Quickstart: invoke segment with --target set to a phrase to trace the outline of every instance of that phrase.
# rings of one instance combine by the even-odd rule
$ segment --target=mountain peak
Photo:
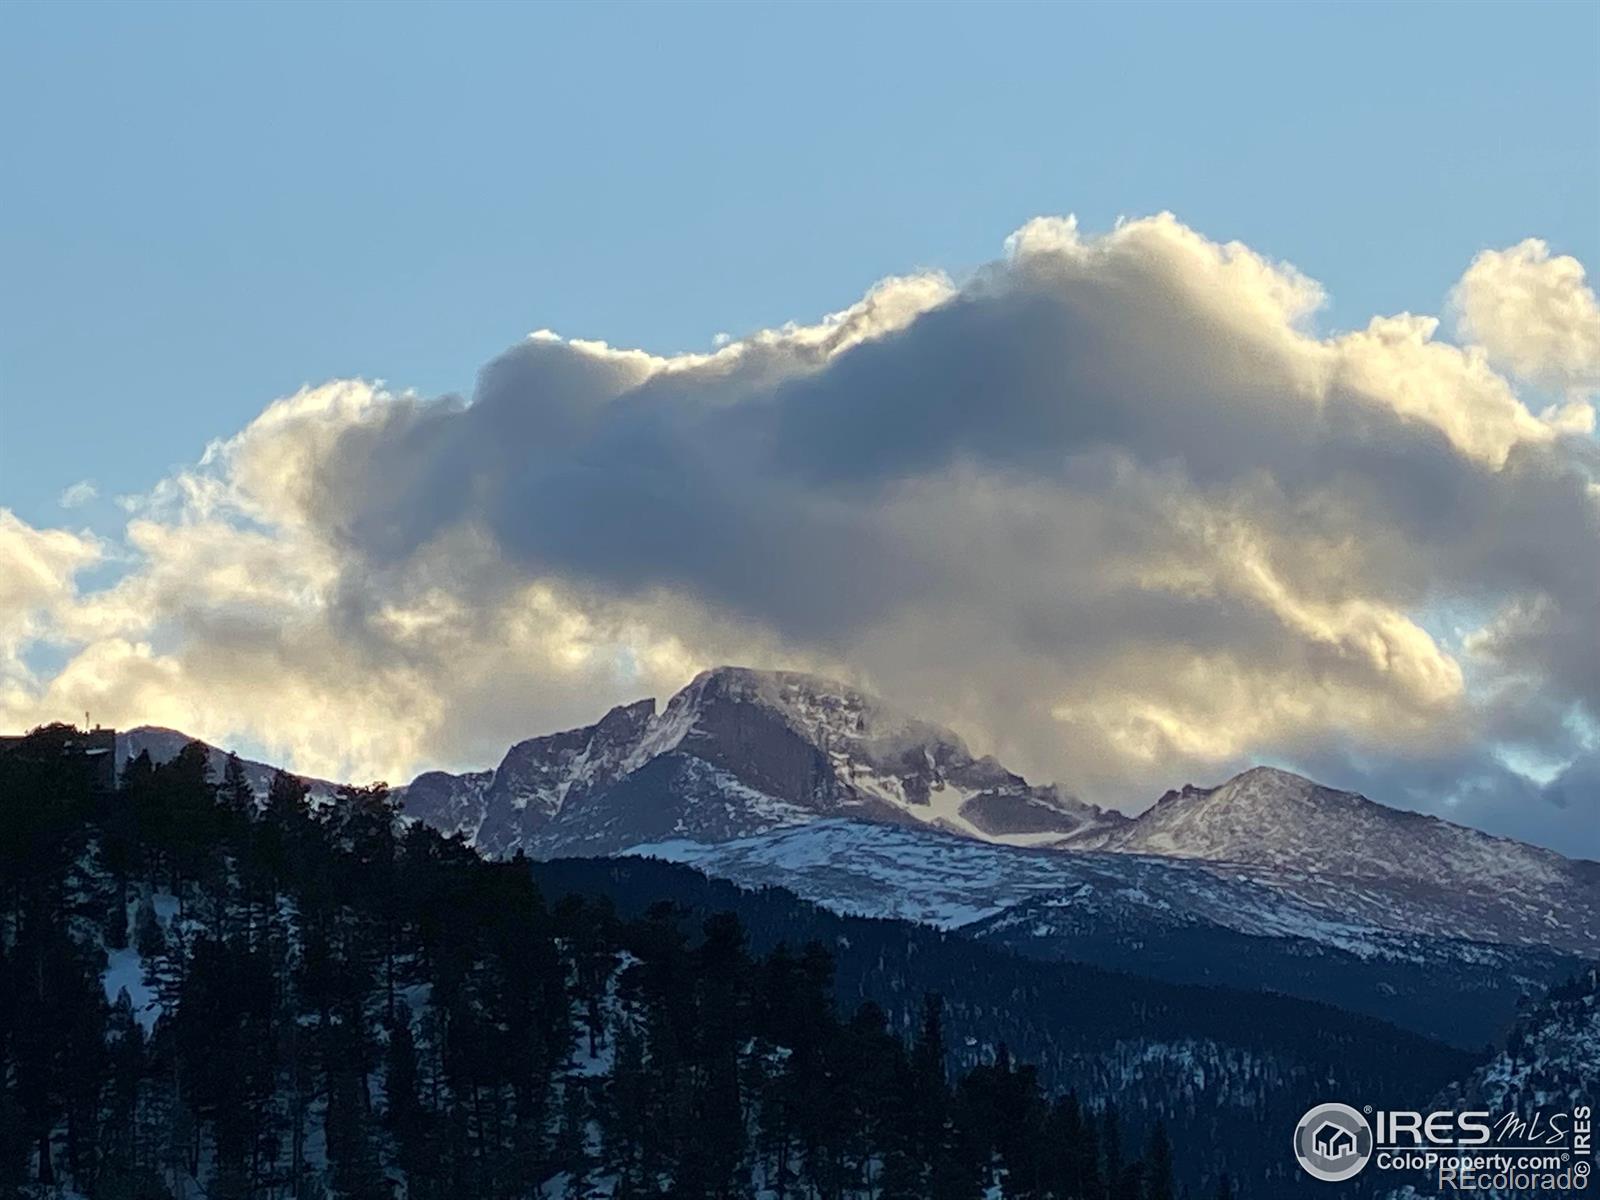
[[[680,695],[692,696],[696,704],[717,701],[759,705],[781,716],[793,729],[825,749],[853,742],[873,743],[886,750],[890,744],[945,746],[962,756],[968,755],[964,742],[950,730],[908,714],[864,690],[846,683],[805,672],[725,666],[702,672]]]
[[[1221,784],[1211,787],[1200,787],[1191,783],[1165,793],[1149,811],[1152,815],[1159,810],[1164,821],[1172,822],[1174,810],[1209,814],[1204,818],[1208,825],[1217,824],[1225,810],[1229,821],[1238,820],[1243,809],[1255,813],[1254,820],[1263,821],[1267,813],[1290,805],[1371,804],[1362,797],[1323,786],[1308,778],[1280,768],[1258,765],[1237,773]],[[1156,824],[1153,818],[1147,825]]]
[[[1357,793],[1327,787],[1290,771],[1257,765],[1212,788],[1185,787],[1167,794],[1133,821],[1099,839],[1095,846],[1114,851],[1198,859],[1330,876],[1397,879],[1431,886],[1447,879],[1465,879],[1484,889],[1554,877],[1566,868],[1558,854],[1424,815],[1378,804]]]
[[[955,732],[909,715],[855,686],[803,672],[720,666],[700,673],[658,712],[650,699],[613,709],[595,725],[519,742],[494,772],[455,777],[458,787],[433,776],[406,797],[407,812],[466,835],[489,854],[506,854],[520,846],[535,854],[612,852],[633,843],[698,832],[730,837],[828,816],[933,828],[981,840],[1044,843],[1069,839],[1125,820],[1012,774],[991,757],[974,757]]]
[[[817,691],[838,691],[845,686],[835,680],[796,670],[758,668],[735,664],[723,664],[703,670],[686,686],[686,690],[714,688],[735,691],[777,687],[783,685],[804,686]]]
[[[1234,776],[1221,786],[1225,788],[1246,789],[1253,791],[1270,791],[1278,794],[1308,797],[1314,792],[1327,790],[1308,778],[1283,769],[1264,765],[1256,765]]]

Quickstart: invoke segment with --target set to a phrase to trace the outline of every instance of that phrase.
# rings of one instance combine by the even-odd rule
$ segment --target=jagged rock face
[[[504,855],[537,844],[543,829],[568,805],[575,806],[613,784],[635,766],[631,756],[655,715],[655,702],[649,699],[613,709],[595,725],[535,738],[513,745],[495,771],[459,777],[465,785],[453,793],[417,794],[414,785],[403,794],[406,813],[461,833],[487,854]],[[439,821],[441,805],[454,805],[477,817],[471,828]],[[481,787],[473,786],[479,777],[485,779]]]
[[[458,834],[472,841],[478,836],[485,814],[484,796],[494,778],[494,771],[473,772],[459,775],[436,771],[420,775],[403,791],[408,808],[427,814],[427,822],[446,834]]]
[[[1091,827],[1116,824],[1122,818],[1062,796],[1052,787],[1033,787],[990,757],[974,758],[956,735],[941,727],[905,716],[862,692],[802,674],[723,669],[697,681],[703,715],[684,745],[699,752],[702,734],[720,757],[707,757],[763,791],[787,776],[790,785],[776,794],[827,815],[846,815],[888,824],[929,825],[971,837],[993,839],[1022,834],[1077,835]]]
[[[604,855],[646,839],[687,838],[698,842],[719,843],[751,834],[806,823],[815,817],[812,810],[746,786],[735,776],[690,753],[671,751],[651,759],[613,785],[579,803],[567,804],[539,832],[528,851],[542,857]]]
[[[1053,788],[1039,789],[1040,795],[1019,794],[1017,790],[997,790],[981,793],[964,802],[959,810],[960,816],[983,833],[991,836],[1064,834],[1073,839],[1084,833],[1084,824],[1062,808]],[[1121,824],[1116,814],[1107,814],[1103,827],[1113,828]]]
[[[843,816],[876,823],[931,827],[982,840],[1056,841],[1114,825],[1125,819],[1061,795],[1053,788],[1032,786],[990,758],[975,758],[952,732],[901,714],[862,692],[804,674],[723,668],[700,675],[658,712],[650,699],[613,710],[596,725],[521,742],[510,751],[485,785],[481,775],[423,777],[402,792],[407,814],[464,836],[488,854],[611,853],[641,842],[690,836],[719,841],[823,817]]]
[[[624,771],[628,754],[655,715],[655,701],[649,699],[612,709],[595,726],[526,740],[512,747],[504,758],[485,797],[491,805],[551,816],[567,801],[609,785]]]
[[[827,812],[835,810],[848,800],[847,790],[836,776],[823,749],[797,732],[781,710],[758,702],[758,695],[728,676],[713,676],[704,680],[693,699],[696,717],[680,744],[680,750],[733,777],[758,792],[812,811]]]

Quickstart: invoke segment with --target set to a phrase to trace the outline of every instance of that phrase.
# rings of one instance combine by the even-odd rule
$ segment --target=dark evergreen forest
[[[280,772],[262,804],[235,759],[217,780],[198,742],[164,765],[136,757],[108,790],[76,730],[52,725],[0,754],[0,1197],[81,1196],[98,1200],[632,1197],[919,1200],[1135,1200],[1267,1194],[1286,1154],[1274,1144],[1253,1158],[1213,1140],[1225,1107],[1250,1146],[1285,1083],[1329,1072],[1354,1084],[1404,1077],[1424,1093],[1464,1065],[1459,1053],[1379,1024],[1300,1002],[1163,985],[1065,964],[1036,964],[891,922],[848,922],[778,893],[752,895],[656,864],[490,862],[427,827],[400,821],[385,787],[345,788],[334,802],[312,806],[300,781]],[[1178,1041],[1188,1083],[1114,1068]],[[1306,1020],[1325,1024],[1329,1041],[1303,1053]]]

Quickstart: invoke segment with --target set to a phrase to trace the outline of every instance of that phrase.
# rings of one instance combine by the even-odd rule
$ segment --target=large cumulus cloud
[[[1069,220],[1036,220],[1010,238],[1004,256],[958,287],[938,275],[889,280],[822,323],[761,332],[707,353],[666,358],[538,333],[485,367],[470,400],[397,395],[354,381],[292,396],[141,502],[123,540],[135,564],[112,588],[70,595],[71,549],[58,549],[47,632],[34,615],[14,641],[49,635],[73,650],[60,671],[12,686],[12,715],[93,706],[113,720],[163,719],[211,736],[248,736],[312,771],[400,775],[421,764],[486,761],[510,738],[592,715],[609,701],[671,688],[700,666],[727,658],[845,673],[964,731],[978,744],[1093,798],[1135,806],[1174,781],[1212,778],[1257,758],[1313,766],[1329,780],[1593,852],[1558,817],[1584,805],[1600,694],[1600,515],[1585,339],[1596,337],[1594,299],[1578,273],[1529,244],[1474,263],[1454,296],[1462,342],[1441,341],[1436,319],[1401,313],[1337,335],[1317,330],[1320,288],[1291,268],[1158,216],[1087,237]],[[1560,394],[1534,405],[1517,389],[1554,381]]]

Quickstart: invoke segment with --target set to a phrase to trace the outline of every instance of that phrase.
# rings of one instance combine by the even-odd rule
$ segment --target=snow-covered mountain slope
[[[1212,789],[1189,786],[1168,793],[1136,819],[1093,838],[1096,848],[1306,871],[1357,878],[1372,877],[1428,884],[1470,878],[1489,888],[1506,882],[1560,885],[1584,867],[1556,853],[1421,814],[1380,805],[1359,795],[1322,786],[1287,771],[1257,766]],[[1600,864],[1587,864],[1590,876],[1600,881]]]
[[[1600,865],[1423,815],[1377,804],[1357,794],[1331,789],[1286,771],[1257,767],[1208,790],[1191,786],[1168,793],[1138,818],[1115,829],[1101,830],[1079,843],[1108,851],[1206,861],[1264,877],[1287,894],[1364,918],[1396,907],[1408,914],[1436,914],[1414,929],[1519,944],[1541,943],[1590,954],[1600,945]]]
[[[840,912],[914,920],[947,928],[966,926],[1031,901],[1034,924],[1050,923],[1053,937],[1075,922],[1104,929],[1108,923],[1136,922],[1143,928],[1205,925],[1253,936],[1298,937],[1360,955],[1424,960],[1437,939],[1508,945],[1547,946],[1578,954],[1600,954],[1596,890],[1576,881],[1560,899],[1566,911],[1528,910],[1523,895],[1421,887],[1408,880],[1360,879],[1163,856],[986,845],[936,832],[834,820],[719,843],[683,838],[635,846],[629,853],[689,864],[711,875],[755,886],[776,882],[807,899]]]
[[[844,914],[905,919],[950,930],[995,916],[1030,898],[1070,904],[1085,917],[1135,909],[1163,923],[1183,924],[1206,921],[1256,934],[1315,933],[1325,938],[1358,941],[1380,930],[1289,900],[1242,877],[1219,874],[1204,864],[1118,855],[992,846],[942,833],[832,819],[720,843],[678,839],[636,846],[627,853],[691,865],[707,874],[749,885],[778,884],[810,901]]]
[[[1171,981],[1277,991],[1364,1012],[1463,1046],[1480,1046],[1500,1036],[1523,995],[1537,994],[1582,961],[1570,950],[1552,949],[1542,933],[1521,939],[1503,914],[1460,911],[1444,896],[1366,881],[1358,892],[1319,877],[1156,856],[1014,848],[909,828],[825,820],[722,843],[678,839],[634,848],[629,854],[676,862],[748,887],[776,885],[840,914],[909,920],[949,930],[1033,958],[1082,962]]]
[[[723,840],[829,817],[942,830],[980,841],[1025,845],[1070,840],[1114,828],[1126,820],[1009,772],[991,757],[974,757],[955,733],[912,718],[855,689],[808,675],[725,667],[701,674],[657,712],[652,699],[617,708],[591,726],[525,741],[513,747],[492,774],[429,774],[401,791],[407,814],[463,836],[491,855],[617,852],[640,842],[672,837]]]

